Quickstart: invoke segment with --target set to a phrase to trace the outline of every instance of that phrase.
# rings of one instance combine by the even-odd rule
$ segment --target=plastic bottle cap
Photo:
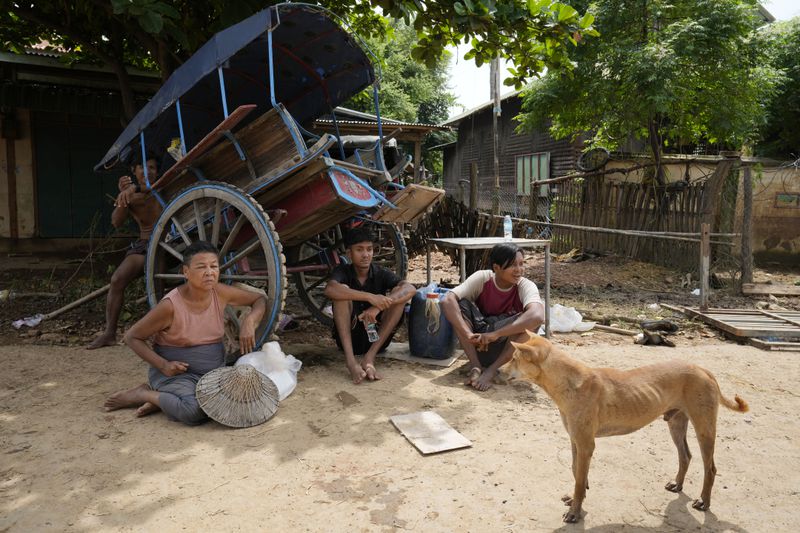
[[[437,299],[439,298],[439,294],[434,292],[429,292],[431,293],[427,293],[426,296],[429,299]]]

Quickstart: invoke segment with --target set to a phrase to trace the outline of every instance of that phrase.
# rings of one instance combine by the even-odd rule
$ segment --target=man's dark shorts
[[[463,298],[459,300],[459,305],[462,316],[470,326],[474,333],[486,333],[495,331],[514,321],[519,315],[519,313],[511,315],[505,314],[497,316],[491,316],[485,317],[474,303],[467,299]],[[487,351],[478,351],[477,353],[481,366],[485,368],[489,366],[496,361],[505,347],[509,337],[501,337],[489,345]]]
[[[126,253],[126,257],[132,255],[146,255],[147,251],[148,240],[140,239],[133,242],[130,246]]]
[[[369,340],[364,324],[353,314],[351,317],[351,336],[354,355],[360,356],[365,354],[368,351],[372,344]],[[397,329],[403,321],[403,315],[392,333],[378,351],[378,353],[384,352],[392,340]],[[341,340],[335,326],[333,328],[333,337],[339,350],[343,350]],[[380,324],[381,312],[377,316],[378,323]]]

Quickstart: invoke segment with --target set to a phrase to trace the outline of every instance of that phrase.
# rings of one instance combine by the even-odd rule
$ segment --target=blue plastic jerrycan
[[[412,356],[436,359],[446,359],[453,355],[455,339],[452,326],[441,311],[440,303],[449,289],[425,287],[417,291],[411,301],[408,324],[409,349]]]

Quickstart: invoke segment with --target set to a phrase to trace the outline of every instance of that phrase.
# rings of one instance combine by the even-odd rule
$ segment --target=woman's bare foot
[[[150,402],[147,402],[137,408],[136,413],[135,411],[137,417],[143,417],[161,410],[158,406]]]
[[[148,384],[142,384],[134,388],[124,391],[120,391],[109,396],[104,403],[104,407],[106,411],[111,411],[123,408],[142,406],[147,400],[142,397],[142,393],[148,391],[152,390]]]
[[[367,380],[374,381],[382,379],[382,378],[377,372],[374,365],[369,363],[364,363],[362,367],[365,373]]]
[[[109,346],[113,346],[117,344],[117,339],[115,334],[103,333],[92,341],[86,348],[88,350],[98,349],[99,348]]]
[[[352,380],[354,384],[360,384],[367,375],[364,369],[355,361],[352,365],[350,364],[347,365],[351,375]]]

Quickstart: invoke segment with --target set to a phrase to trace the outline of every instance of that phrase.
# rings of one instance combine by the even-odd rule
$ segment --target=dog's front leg
[[[581,517],[582,505],[588,484],[588,473],[591,459],[595,446],[594,439],[589,435],[584,434],[571,439],[573,447],[573,472],[575,480],[574,490],[569,510],[563,515],[563,521],[570,523],[577,522]]]

